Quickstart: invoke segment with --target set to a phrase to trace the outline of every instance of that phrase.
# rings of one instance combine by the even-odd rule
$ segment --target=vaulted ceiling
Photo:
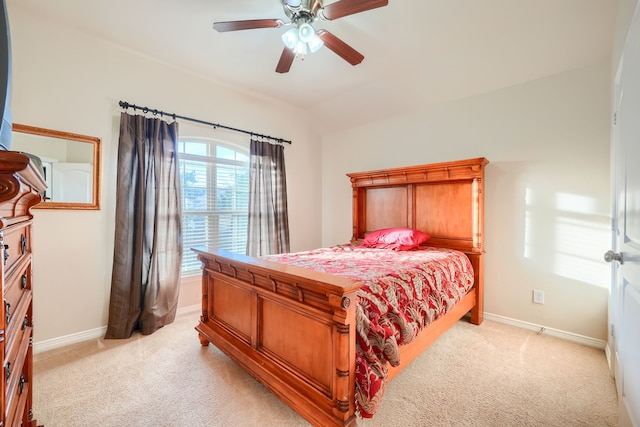
[[[294,61],[289,73],[277,74],[275,69],[283,47],[280,36],[288,27],[219,33],[212,29],[212,22],[249,19],[278,18],[287,21],[280,0],[58,0],[54,1],[20,0],[22,6],[43,17],[74,27],[164,62],[175,64],[201,76],[298,107],[325,131],[339,130],[409,111],[510,86],[599,62],[608,59],[611,51],[616,0],[390,0],[387,6],[328,22],[318,21],[314,27],[326,29],[366,56],[361,64],[353,67],[327,48]]]

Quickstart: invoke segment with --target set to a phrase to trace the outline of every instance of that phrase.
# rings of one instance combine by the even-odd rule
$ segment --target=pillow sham
[[[390,249],[398,251],[402,251],[411,250],[417,248],[423,243],[427,241],[431,236],[421,231],[409,228],[386,228],[375,230],[367,235],[360,246],[362,247],[386,249]]]

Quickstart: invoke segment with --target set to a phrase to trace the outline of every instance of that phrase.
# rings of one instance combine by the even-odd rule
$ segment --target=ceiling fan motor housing
[[[314,20],[319,17],[318,12],[323,6],[323,0],[282,0],[282,1],[286,15],[295,23],[299,15],[304,15],[308,19],[310,18]]]

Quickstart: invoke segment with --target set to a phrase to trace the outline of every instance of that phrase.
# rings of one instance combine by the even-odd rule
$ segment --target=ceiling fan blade
[[[323,7],[318,13],[323,18],[327,20],[334,20],[346,16],[389,5],[388,4],[388,0],[341,0]]]
[[[276,72],[281,73],[287,73],[290,69],[293,61],[295,57],[295,54],[292,49],[288,48],[289,47],[284,47],[284,48],[277,66],[276,68]]]
[[[221,32],[233,31],[242,30],[252,29],[271,28],[276,28],[280,27],[285,24],[282,20],[278,19],[259,19],[255,20],[228,21],[222,22],[214,22],[213,27],[216,31]]]
[[[317,35],[321,38],[325,46],[354,66],[362,62],[364,56],[340,39],[331,33],[323,29],[317,31]]]

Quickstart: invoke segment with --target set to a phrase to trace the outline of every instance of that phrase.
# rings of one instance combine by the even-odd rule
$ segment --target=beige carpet
[[[201,348],[194,328],[198,318],[198,312],[180,314],[174,323],[149,336],[136,335],[127,340],[94,340],[38,354],[34,358],[34,417],[47,427],[104,426],[309,426],[306,422],[214,347]],[[613,426],[617,425],[617,402],[614,383],[609,374],[603,351],[489,321],[478,327],[461,320],[389,384],[381,408],[372,420],[358,420],[359,426]]]

